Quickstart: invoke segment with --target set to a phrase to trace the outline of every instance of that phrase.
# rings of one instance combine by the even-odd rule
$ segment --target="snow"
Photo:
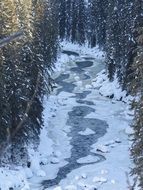
[[[109,152],[108,147],[105,146],[101,144],[102,145],[97,145],[96,150],[97,151],[101,151],[103,153],[108,153]],[[94,152],[93,149],[92,152]]]
[[[102,60],[102,62],[105,58],[105,52],[101,51],[98,46],[97,46],[93,48],[89,48],[88,44],[86,44],[82,46],[78,45],[80,44],[75,43],[71,43],[67,41],[62,41],[61,43],[61,47],[65,50],[67,50],[75,52],[80,54],[80,60],[81,60],[85,57],[89,57],[94,58],[100,60]]]
[[[107,181],[107,179],[102,177],[94,177],[93,180],[94,183],[99,183],[97,182],[106,183]]]
[[[58,187],[54,188],[54,190],[62,190],[62,188],[61,187]],[[48,190],[48,189],[47,188],[47,190]]]
[[[30,190],[30,188],[28,182],[27,182],[25,174],[23,170],[21,169],[20,171],[16,170],[10,170],[7,168],[0,168],[0,188],[3,190],[9,190],[10,187],[14,189],[18,188],[21,189],[26,190]]]
[[[111,83],[109,80],[106,74],[105,70],[100,73],[98,75],[96,79],[96,82],[94,83],[93,84],[94,87],[99,88],[99,93],[104,96],[108,97],[112,97],[112,95],[114,99],[117,100],[122,100],[126,101],[126,91],[122,91],[117,79],[116,74],[114,79]]]
[[[91,72],[89,67],[85,72],[85,74],[92,75],[93,78],[88,81],[88,84],[82,81],[78,75],[74,73],[72,76],[77,86],[75,89],[76,92],[80,92],[83,90],[89,90],[92,92],[83,100],[91,101],[95,104],[90,107],[95,108],[95,112],[88,115],[84,118],[97,118],[106,121],[108,125],[107,133],[103,137],[99,138],[97,142],[91,146],[91,154],[99,154],[106,158],[105,160],[97,163],[97,157],[93,155],[89,155],[85,157],[78,159],[76,163],[85,164],[85,165],[70,172],[65,179],[62,180],[58,186],[46,189],[51,190],[95,190],[95,188],[102,190],[123,190],[127,189],[125,173],[128,172],[132,164],[129,156],[130,140],[128,135],[133,133],[133,132],[130,126],[134,113],[130,109],[129,104],[133,97],[127,96],[125,91],[122,91],[116,77],[113,82],[110,82],[107,77],[105,69],[98,73],[97,75]],[[74,93],[62,92],[57,95],[53,93],[47,98],[45,98],[44,103],[45,108],[44,113],[44,126],[41,132],[40,139],[40,143],[37,151],[34,150],[32,146],[29,146],[29,155],[31,164],[30,168],[24,167],[19,167],[14,169],[4,168],[0,168],[0,186],[1,190],[7,190],[11,187],[20,190],[38,190],[42,180],[55,178],[59,169],[67,164],[66,159],[70,157],[72,147],[70,144],[71,137],[67,135],[70,131],[71,127],[66,124],[68,117],[68,112],[71,111],[74,106],[79,105],[76,101]],[[86,45],[82,47],[76,44],[72,44],[65,41],[61,43],[62,49],[72,51],[79,53],[80,57],[73,56],[69,56],[65,54],[59,54],[54,71],[54,77],[56,78],[60,73],[69,74],[69,68],[74,64],[76,60],[84,60],[85,57],[89,57],[94,58],[97,65],[103,64],[105,55],[105,53],[99,50],[98,47],[90,49]],[[96,133],[87,126],[86,130],[78,132],[81,135],[88,136]],[[114,98],[110,99],[112,95]]]
[[[61,161],[57,158],[52,158],[51,161],[51,163],[56,164],[60,162]]]
[[[96,133],[92,130],[88,128],[84,131],[79,132],[80,135],[85,135],[85,136],[94,134]]]
[[[77,163],[90,163],[98,161],[96,160],[98,159],[94,156],[89,155],[89,156],[81,158],[77,160]]]

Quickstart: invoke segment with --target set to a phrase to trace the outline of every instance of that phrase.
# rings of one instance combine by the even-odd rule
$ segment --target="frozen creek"
[[[127,117],[127,105],[122,102],[110,99],[99,94],[99,90],[96,86],[96,76],[100,71],[104,69],[104,62],[102,58],[97,56],[93,53],[85,54],[87,53],[79,54],[77,52],[65,50],[62,54],[69,57],[64,60],[62,69],[55,73],[55,77],[56,87],[45,103],[45,132],[47,129],[48,138],[52,140],[52,145],[45,144],[44,152],[46,147],[49,152],[49,146],[52,146],[52,151],[45,162],[45,158],[41,167],[45,172],[46,176],[39,178],[35,177],[29,180],[30,181],[32,190],[114,190],[126,190],[127,185],[125,173],[129,171],[130,164],[129,153],[130,142],[128,140],[128,134],[125,133],[130,123],[131,119]]]
[[[84,60],[80,61],[76,61],[74,66],[71,66],[69,74],[60,74],[55,80],[58,85],[57,93],[57,97],[60,93],[61,92],[65,92],[72,93],[71,98],[75,98],[77,103],[80,105],[76,106],[73,106],[72,110],[68,113],[68,119],[66,123],[68,126],[72,126],[70,131],[67,135],[71,138],[70,143],[72,146],[71,153],[71,157],[66,159],[68,163],[64,166],[60,168],[55,179],[49,180],[44,180],[42,183],[44,187],[43,189],[57,185],[73,170],[83,166],[104,161],[105,157],[104,156],[97,153],[93,153],[89,150],[91,150],[91,145],[92,145],[97,142],[98,138],[102,137],[106,132],[106,130],[108,126],[106,122],[102,120],[94,118],[86,118],[84,117],[91,113],[97,111],[93,108],[89,106],[93,105],[96,109],[96,107],[92,101],[88,100],[84,100],[91,92],[90,90],[86,91],[87,90],[79,92],[81,93],[76,93],[77,84],[75,83],[75,79],[68,81],[68,80],[72,78],[73,74],[76,73],[80,80],[86,84],[90,83],[92,75],[85,74],[87,67],[90,72],[90,68],[95,69],[95,72],[97,72],[104,67],[101,64],[101,68],[96,69],[94,64],[96,64],[93,59],[89,57],[85,57]],[[91,155],[95,157],[95,161],[94,161],[87,163],[78,163],[77,160],[84,157],[88,156]],[[94,134],[84,135],[80,135],[79,132],[81,131],[85,131],[87,127],[94,131]],[[68,51],[65,53],[69,53]]]

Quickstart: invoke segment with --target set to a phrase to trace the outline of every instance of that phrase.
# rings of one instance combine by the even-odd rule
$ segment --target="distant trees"
[[[78,1],[70,0],[60,0],[59,3],[59,32],[61,39],[65,39],[64,38],[68,39],[73,42],[77,42],[80,44],[81,44],[85,43],[86,37],[86,26],[87,22],[86,15],[86,8],[87,4],[86,4],[85,0],[76,0]]]
[[[89,0],[88,8],[90,9],[91,15],[89,22],[90,24],[91,38],[92,36],[91,42],[95,44],[96,45],[98,44],[100,47],[101,48],[105,47],[106,37],[106,26],[107,16],[107,12],[108,8],[107,7],[109,6],[109,2],[106,0]],[[95,40],[96,42],[96,43],[94,42]]]
[[[48,72],[52,67],[56,57],[58,45],[58,31],[57,14],[56,7],[57,9],[56,1],[39,1],[25,1],[21,0],[18,5],[16,1],[4,0],[1,6],[1,11],[0,15],[2,24],[0,31],[1,40],[13,33],[23,29],[26,37],[10,43],[0,49],[0,111],[1,115],[0,120],[1,125],[0,128],[1,141],[0,143],[1,161],[16,163],[23,160],[23,164],[27,158],[27,151],[26,144],[33,143],[34,147],[37,147],[39,138],[40,130],[43,124],[42,114],[43,108],[43,96],[52,89],[52,80]],[[6,149],[8,144],[11,145],[9,149]],[[7,150],[6,155],[4,152]]]

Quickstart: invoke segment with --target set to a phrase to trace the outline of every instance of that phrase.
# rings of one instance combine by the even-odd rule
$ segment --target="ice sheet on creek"
[[[61,74],[60,76],[55,79],[55,81],[60,87],[57,91],[57,95],[61,92],[63,91],[66,92],[72,93],[74,89],[76,86],[76,85],[71,82],[69,82],[63,81],[69,78],[71,76],[68,74]]]
[[[88,61],[84,60],[86,61],[80,61],[76,62],[76,66],[78,67],[74,67],[70,69],[72,71],[76,73],[80,74],[84,72],[86,72],[82,69],[93,66],[93,61]]]
[[[81,75],[80,76],[81,81],[82,80],[86,80],[91,78],[89,75],[85,74]]]
[[[80,93],[75,93],[75,95],[70,97],[72,98],[74,97],[78,103],[83,106],[74,106],[70,112],[68,112],[68,119],[66,123],[68,126],[72,126],[70,131],[67,135],[72,138],[70,138],[70,143],[72,146],[71,153],[71,157],[67,159],[64,159],[69,163],[64,166],[60,168],[55,179],[51,179],[45,180],[42,182],[43,188],[44,189],[58,185],[62,179],[65,179],[70,172],[83,166],[92,164],[104,161],[105,157],[102,155],[96,153],[92,153],[91,150],[91,146],[96,143],[99,138],[105,135],[108,126],[106,122],[95,118],[86,118],[84,117],[93,112],[93,114],[96,110],[90,107],[84,105],[94,105],[94,103],[90,101],[84,100],[83,99],[87,97],[91,92],[92,91],[84,91]],[[54,80],[60,86],[57,90],[57,95],[62,91],[74,93],[74,90],[76,86],[73,81],[67,82],[66,78],[67,79],[71,78],[69,74],[62,74]],[[78,74],[79,78],[82,80],[86,80],[90,79],[92,75],[91,76],[84,74],[85,70],[83,70],[88,68],[89,69],[92,65],[93,67],[93,62],[89,60],[84,60],[86,61],[81,61],[75,62],[76,66],[75,66],[70,69],[71,73],[72,76],[73,72]],[[87,156],[91,156],[96,159],[91,161],[92,162],[86,163],[79,163],[78,160]],[[79,132],[85,131],[88,128],[94,131],[95,133],[87,135],[81,135]],[[74,52],[66,51],[63,52],[69,55],[73,55]]]
[[[81,57],[84,58],[86,60],[93,60],[94,62],[95,58],[93,57]]]
[[[82,74],[80,73],[86,72],[84,70],[79,67],[74,67],[69,70],[75,73]]]
[[[74,56],[79,56],[79,53],[71,51],[65,50],[62,51],[63,54],[67,54],[69,56],[73,55]]]
[[[95,105],[92,101],[82,100],[79,99],[75,101],[78,103],[81,104],[91,105]]]
[[[90,91],[83,91],[83,93],[75,93],[75,96],[70,96],[73,97],[74,97],[78,99],[84,99],[92,92]]]
[[[91,150],[91,145],[92,145],[97,142],[98,138],[102,137],[106,132],[108,126],[106,122],[98,119],[87,118],[83,118],[92,112],[95,112],[95,109],[92,108],[87,106],[75,106],[68,114],[69,117],[66,124],[71,126],[71,130],[68,136],[71,137],[70,143],[72,146],[71,153],[71,157],[65,160],[69,163],[63,167],[60,168],[56,178],[51,180],[46,180],[42,182],[43,188],[43,189],[54,186],[59,184],[62,179],[65,179],[68,174],[73,170],[86,165],[90,165],[91,164],[100,162],[105,160],[105,157],[99,154],[94,153],[90,152]],[[90,163],[78,163],[78,160],[89,155],[94,156],[95,156],[95,161]],[[84,131],[87,127],[96,132],[95,133],[87,136],[84,136],[79,134],[80,131]]]
[[[76,65],[81,69],[88,67],[94,66],[93,65],[93,61],[80,61],[76,62]]]

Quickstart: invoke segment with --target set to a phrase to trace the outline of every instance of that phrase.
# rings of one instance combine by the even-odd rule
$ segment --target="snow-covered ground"
[[[28,190],[38,190],[42,189],[57,190],[127,190],[126,175],[131,165],[129,154],[129,148],[131,144],[128,135],[132,133],[130,126],[133,114],[129,109],[129,102],[133,97],[126,97],[126,92],[122,92],[116,79],[110,84],[104,70],[104,53],[97,48],[90,49],[86,46],[82,47],[75,44],[70,44],[62,41],[61,48],[62,53],[60,54],[56,64],[54,75],[57,87],[54,91],[44,102],[45,107],[44,116],[44,127],[41,132],[40,143],[38,151],[36,152],[29,148],[29,153],[31,160],[31,168],[17,168],[13,170],[2,168],[0,170],[0,186],[2,190],[8,190],[10,186],[15,189]],[[81,152],[81,157],[76,146],[82,147],[85,152]],[[80,127],[73,130],[73,123]],[[76,116],[77,121],[72,118],[72,114]],[[82,142],[84,147],[78,145]],[[84,144],[84,138],[88,145]],[[82,66],[82,63],[88,65]],[[111,95],[114,99],[110,99]],[[88,123],[94,126],[87,125]]]

